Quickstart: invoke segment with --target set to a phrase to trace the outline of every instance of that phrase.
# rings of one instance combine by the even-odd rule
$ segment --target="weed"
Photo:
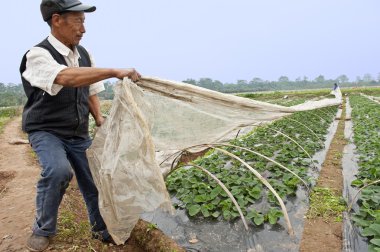
[[[54,246],[64,246],[64,251],[87,251],[108,251],[107,246],[100,241],[92,238],[91,225],[88,220],[87,214],[84,202],[79,191],[76,181],[72,181],[70,185],[67,189],[61,205],[57,224],[58,232],[55,238]],[[66,246],[70,243],[70,247]],[[85,250],[82,248],[88,248]]]
[[[336,196],[330,188],[315,187],[312,192],[310,196],[310,206],[309,210],[307,214],[307,218],[311,218],[322,217],[325,221],[329,221],[330,219],[334,219],[334,221],[338,222],[342,221],[342,212],[346,209],[346,205],[342,197]]]
[[[58,219],[59,227],[59,231],[57,237],[58,240],[68,241],[77,240],[84,240],[91,239],[91,227],[88,221],[87,220],[83,220],[77,221],[74,213],[68,210],[62,210]]]
[[[335,153],[335,158],[338,159],[342,159],[343,155],[343,153]]]
[[[157,225],[153,223],[149,223],[147,228],[147,232],[149,232],[153,230],[158,229]]]

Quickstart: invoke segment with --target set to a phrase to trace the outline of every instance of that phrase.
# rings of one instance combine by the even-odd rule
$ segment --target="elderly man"
[[[91,143],[88,132],[89,112],[94,116],[97,126],[103,125],[103,120],[97,93],[105,89],[101,80],[114,77],[121,79],[127,77],[137,82],[140,78],[140,74],[132,68],[128,69],[95,68],[90,54],[79,43],[86,30],[84,26],[85,12],[94,12],[97,7],[84,5],[79,0],[42,0],[40,7],[43,18],[51,28],[51,33],[47,38],[27,52],[23,57],[20,69],[24,89],[28,99],[23,111],[22,124],[23,130],[28,133],[29,140],[39,159],[42,169],[40,178],[37,184],[36,209],[36,216],[31,237],[27,240],[27,247],[32,251],[43,251],[49,246],[49,237],[55,236],[59,205],[72,177],[74,171],[81,192],[85,200],[94,237],[106,242],[112,241],[98,208],[98,192],[90,172],[86,152]]]

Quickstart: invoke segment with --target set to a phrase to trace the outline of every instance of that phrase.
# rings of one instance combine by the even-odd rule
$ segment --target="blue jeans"
[[[98,199],[98,192],[93,180],[86,155],[86,151],[93,141],[90,139],[84,139],[76,137],[68,139],[62,138],[47,132],[41,131],[29,133],[29,140],[39,159],[40,164],[42,168],[41,176],[37,184],[36,209],[36,218],[33,229],[34,234],[42,236],[52,236],[56,234],[56,227],[57,223],[58,209],[66,189],[68,187],[74,170],[79,188],[84,198],[86,205],[93,233],[99,233],[103,236],[109,236],[103,219],[99,212]]]

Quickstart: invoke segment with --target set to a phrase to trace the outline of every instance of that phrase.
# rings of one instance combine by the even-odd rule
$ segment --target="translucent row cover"
[[[256,126],[281,118],[297,111],[302,111],[341,104],[342,96],[339,87],[333,90],[334,98],[308,102],[291,107],[285,107],[213,91],[185,83],[145,77],[139,83],[134,83],[127,78],[117,84],[115,88],[115,96],[110,113],[106,121],[98,130],[91,146],[87,153],[92,174],[99,191],[99,204],[101,213],[107,225],[109,231],[117,244],[123,244],[129,237],[132,230],[143,212],[151,212],[158,208],[171,212],[172,206],[163,178],[163,174],[167,173],[173,161],[172,154],[184,149],[197,145],[227,141],[235,137],[238,132],[246,132]]]

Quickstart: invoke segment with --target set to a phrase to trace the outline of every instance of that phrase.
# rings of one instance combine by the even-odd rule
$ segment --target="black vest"
[[[22,127],[23,131],[30,133],[34,131],[47,131],[64,138],[75,137],[88,138],[89,107],[88,103],[89,95],[89,86],[77,88],[69,87],[64,87],[53,97],[41,89],[31,85],[22,75],[26,68],[26,53],[23,58],[20,67],[20,71],[24,90],[28,99],[23,111],[22,120]],[[53,57],[59,63],[68,66],[63,56],[45,39],[45,40],[35,46],[48,50]],[[77,49],[80,55],[79,64],[80,67],[90,67],[91,63],[89,54],[83,47],[78,45]]]

